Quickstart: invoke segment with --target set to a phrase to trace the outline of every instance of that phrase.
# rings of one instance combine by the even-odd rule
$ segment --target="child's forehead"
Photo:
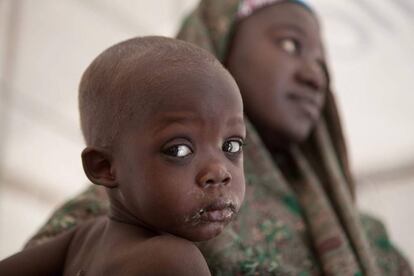
[[[167,70],[153,78],[147,83],[137,83],[140,87],[140,91],[137,92],[138,96],[122,100],[132,103],[134,112],[148,123],[153,125],[158,120],[162,120],[179,122],[184,120],[189,121],[197,119],[203,112],[208,115],[210,111],[220,107],[224,116],[227,116],[227,113],[242,110],[242,103],[240,94],[236,84],[227,71],[221,67],[212,64],[207,66],[190,68],[186,67],[178,67]],[[220,116],[213,116],[209,119],[219,120]]]
[[[160,99],[158,98],[168,97],[172,99],[176,94],[182,94],[189,89],[195,89],[195,91],[188,91],[186,92],[197,93],[197,88],[204,86],[211,86],[215,84],[222,84],[226,82],[231,82],[231,78],[228,72],[219,65],[206,61],[201,60],[199,61],[196,60],[192,62],[182,63],[166,62],[162,64],[158,64],[154,62],[149,62],[142,64],[137,64],[134,69],[129,68],[122,73],[127,75],[119,85],[127,89],[136,88],[133,92],[141,94],[149,101]]]
[[[230,74],[217,60],[207,57],[188,56],[176,55],[173,51],[170,56],[163,56],[159,58],[155,55],[141,56],[134,58],[124,59],[121,67],[113,77],[113,91],[121,108],[120,112],[125,113],[122,117],[138,126],[143,126],[154,122],[155,116],[167,112],[175,112],[183,110],[193,114],[198,113],[201,109],[221,104],[226,94],[230,94],[232,99],[237,101],[238,109],[241,105],[237,97],[241,97],[236,84]]]

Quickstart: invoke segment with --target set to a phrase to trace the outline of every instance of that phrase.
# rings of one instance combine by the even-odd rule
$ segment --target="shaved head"
[[[230,77],[229,73],[224,68],[210,53],[198,47],[183,41],[162,37],[151,36],[131,39],[112,46],[99,55],[89,66],[82,77],[79,89],[79,103],[81,126],[87,146],[111,147],[114,140],[122,129],[131,119],[144,118],[148,113],[153,111],[157,104],[168,90],[168,87],[184,81],[189,74],[195,74],[201,77],[211,71],[205,68],[213,66],[222,70]]]

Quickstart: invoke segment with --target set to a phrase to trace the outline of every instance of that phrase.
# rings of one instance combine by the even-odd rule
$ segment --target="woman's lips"
[[[292,93],[289,95],[289,99],[290,99],[296,104],[309,116],[313,119],[316,119],[318,116],[320,107],[316,98],[310,95],[304,95],[297,93]]]

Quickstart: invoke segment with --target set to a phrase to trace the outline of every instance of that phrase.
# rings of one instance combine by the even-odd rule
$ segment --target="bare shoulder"
[[[198,248],[192,242],[174,236],[166,235],[160,235],[147,240],[134,250],[136,254],[136,258],[131,258],[127,261],[130,274],[149,275],[211,275],[205,260]],[[134,254],[129,255],[134,257]]]

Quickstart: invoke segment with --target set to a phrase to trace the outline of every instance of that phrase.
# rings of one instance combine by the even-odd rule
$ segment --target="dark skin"
[[[326,75],[324,53],[320,36],[320,29],[317,20],[313,14],[299,5],[285,2],[264,8],[239,22],[235,32],[226,63],[229,70],[234,77],[240,88],[243,98],[247,115],[258,131],[269,150],[273,153],[283,152],[291,145],[303,142],[309,135],[320,116],[321,110],[324,104],[328,80]]]
[[[175,67],[162,76],[167,84],[163,90],[152,91],[146,95],[146,107],[137,105],[137,109],[147,108],[153,112],[139,112],[140,116],[130,118],[111,149],[88,147],[82,153],[83,166],[88,177],[93,183],[107,187],[111,205],[110,216],[92,220],[81,225],[62,238],[56,238],[42,245],[20,253],[0,263],[0,272],[21,272],[19,265],[24,261],[32,274],[47,275],[57,274],[72,275],[162,275],[211,275],[201,253],[192,241],[204,241],[217,236],[236,215],[244,198],[244,180],[242,147],[245,136],[242,102],[237,86],[229,74],[222,68],[210,62],[205,62],[195,68]],[[55,258],[49,258],[50,250],[54,250]],[[33,254],[37,256],[36,261],[32,261]],[[38,269],[39,259],[43,265]]]

